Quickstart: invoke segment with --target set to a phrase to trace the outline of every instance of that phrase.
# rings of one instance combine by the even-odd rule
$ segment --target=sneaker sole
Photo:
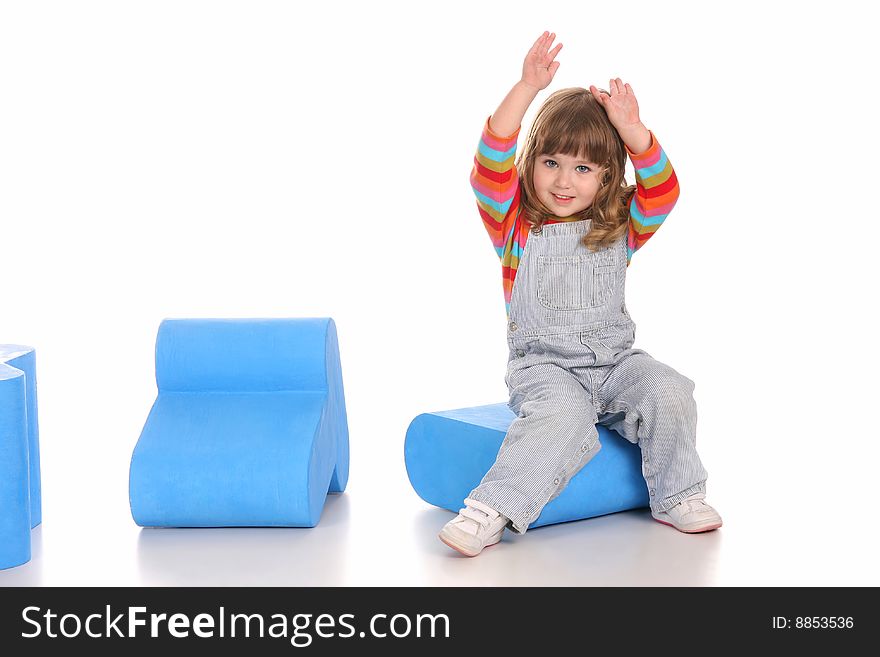
[[[668,522],[664,521],[652,516],[655,521],[661,524],[672,527],[677,530],[683,533],[695,534],[696,533],[701,533],[715,530],[721,527],[723,523],[720,522],[716,524],[704,527],[701,527],[693,529],[682,529]]]
[[[482,551],[472,552],[467,551],[463,548],[448,540],[441,534],[437,535],[443,543],[466,557],[474,557],[479,555]],[[499,540],[486,545],[483,549],[491,547],[498,544],[500,541],[500,537]]]

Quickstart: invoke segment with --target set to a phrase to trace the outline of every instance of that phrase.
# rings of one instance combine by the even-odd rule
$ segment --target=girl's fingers
[[[549,33],[545,31],[535,42],[529,52],[529,54],[536,54],[538,51],[540,46],[543,42],[545,38]]]
[[[551,32],[547,38],[542,48],[541,53],[545,57],[555,39],[556,34]]]
[[[621,78],[609,79],[609,90],[612,96],[620,94],[627,95],[635,95],[631,85],[623,82]]]
[[[548,62],[552,62],[558,54],[561,49],[563,44],[559,42],[548,54]]]
[[[553,61],[548,68],[551,78],[554,76],[560,64],[559,62]]]

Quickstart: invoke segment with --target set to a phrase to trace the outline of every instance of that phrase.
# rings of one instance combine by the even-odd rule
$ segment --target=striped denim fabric
[[[510,527],[522,534],[539,515],[544,505],[556,497],[579,470],[600,450],[596,422],[607,426],[642,448],[642,471],[647,483],[652,510],[665,511],[694,493],[705,492],[706,472],[695,449],[697,411],[693,396],[694,382],[633,346],[636,328],[625,307],[626,248],[625,237],[606,249],[592,253],[579,242],[589,228],[589,220],[545,225],[532,230],[523,252],[512,295],[507,333],[510,351],[506,379],[510,394],[509,407],[518,415],[510,427],[493,466],[468,497],[484,503],[510,519]]]

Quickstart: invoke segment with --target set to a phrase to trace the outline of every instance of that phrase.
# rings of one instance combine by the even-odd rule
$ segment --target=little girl
[[[491,469],[464,502],[466,507],[439,532],[441,540],[464,555],[475,556],[485,547],[500,541],[506,525],[523,534],[541,511],[600,449],[595,423],[600,422],[640,446],[652,517],[687,534],[714,530],[723,524],[718,513],[704,501],[706,472],[695,449],[696,408],[692,394],[695,383],[633,346],[636,328],[627,311],[624,296],[625,275],[632,256],[656,232],[674,205],[679,193],[676,175],[654,135],[641,123],[634,91],[619,79],[610,81],[610,94],[594,87],[563,89],[552,94],[538,112],[518,162],[513,164],[519,127],[532,100],[551,83],[559,64],[555,59],[563,44],[551,48],[556,34],[544,32],[525,58],[522,76],[485,125],[471,178],[481,216],[501,261],[508,317],[507,336],[510,352],[506,380],[510,394],[509,407],[519,416],[513,421]],[[637,186],[625,186],[624,171],[627,153],[634,164]]]

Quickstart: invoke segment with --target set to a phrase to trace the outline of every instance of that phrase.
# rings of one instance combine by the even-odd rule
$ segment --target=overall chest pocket
[[[618,267],[611,258],[594,255],[585,256],[538,256],[538,301],[544,307],[557,310],[579,310],[595,308],[606,304],[613,294],[618,274]]]

